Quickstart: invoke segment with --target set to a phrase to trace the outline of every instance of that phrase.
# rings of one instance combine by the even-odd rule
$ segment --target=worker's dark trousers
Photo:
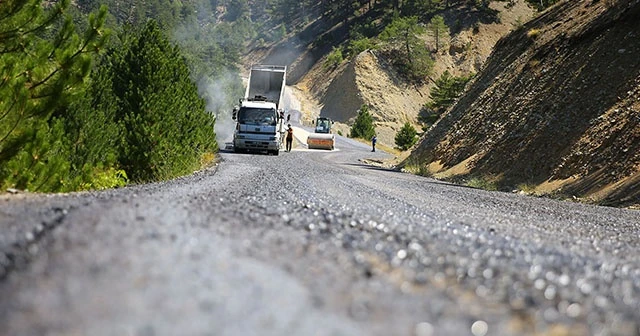
[[[287,139],[286,142],[286,151],[289,151],[290,153],[292,146],[292,139]]]

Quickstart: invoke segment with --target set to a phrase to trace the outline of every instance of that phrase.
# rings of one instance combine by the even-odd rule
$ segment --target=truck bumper
[[[248,150],[265,150],[270,151],[279,150],[280,146],[280,142],[276,140],[270,140],[255,138],[245,138],[243,139],[235,138],[233,142],[235,148],[239,149]]]

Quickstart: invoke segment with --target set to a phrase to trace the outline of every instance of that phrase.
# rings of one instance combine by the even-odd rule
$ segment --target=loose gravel
[[[9,195],[0,197],[0,330],[9,335],[176,335],[626,335],[640,335],[640,212],[478,190],[366,165],[360,159],[386,157],[386,153],[371,153],[367,146],[340,137],[337,152],[296,150],[276,156],[222,153],[222,162],[216,167],[171,181],[101,192],[60,195]]]

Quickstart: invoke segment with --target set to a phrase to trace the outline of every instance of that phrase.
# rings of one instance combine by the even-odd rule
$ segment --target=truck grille
[[[245,143],[246,147],[250,148],[261,149],[267,149],[269,144],[269,142],[265,142],[249,141],[245,141]]]

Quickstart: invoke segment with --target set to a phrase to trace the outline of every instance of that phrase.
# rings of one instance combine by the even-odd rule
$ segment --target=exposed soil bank
[[[539,193],[560,193],[607,205],[630,206],[640,203],[640,23],[640,0],[621,0],[617,1],[567,1],[561,3],[506,37],[499,42],[483,70],[462,98],[426,135],[410,159],[429,168],[430,173],[451,178],[483,177],[504,189],[520,187]]]

